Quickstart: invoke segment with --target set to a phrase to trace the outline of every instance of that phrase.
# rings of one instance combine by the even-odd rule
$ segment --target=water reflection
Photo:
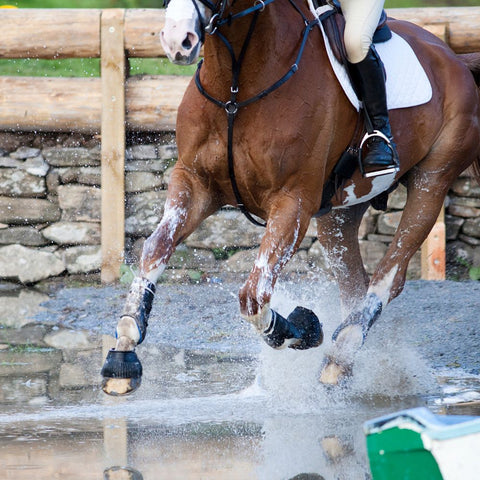
[[[275,351],[259,345],[257,338],[240,324],[232,324],[228,313],[213,316],[217,327],[213,336],[207,316],[211,292],[207,293],[200,323],[193,325],[199,337],[191,339],[184,325],[176,327],[177,318],[200,319],[194,310],[187,313],[193,302],[185,301],[186,289],[172,287],[158,303],[163,307],[174,304],[176,315],[168,332],[169,315],[153,316],[151,335],[139,351],[145,371],[142,388],[131,398],[117,399],[103,395],[99,387],[99,373],[104,357],[115,340],[106,333],[112,328],[98,320],[122,301],[122,289],[78,289],[74,301],[66,294],[59,307],[44,303],[35,315],[35,305],[22,312],[28,301],[43,303],[46,294],[9,294],[3,297],[6,307],[0,332],[0,478],[19,480],[69,478],[122,480],[127,479],[327,480],[369,479],[363,422],[394,411],[427,404],[435,413],[479,415],[480,381],[476,374],[465,374],[459,369],[434,372],[411,344],[401,319],[389,329],[372,331],[371,341],[359,358],[354,383],[346,390],[333,391],[320,386],[317,379],[322,352]],[[236,308],[236,299],[226,286],[214,293],[217,303],[227,312]],[[324,324],[332,313],[306,298],[304,303],[325,314]],[[296,304],[285,296],[283,306],[287,311]],[[166,337],[171,341],[163,345],[152,340]],[[398,342],[401,338],[408,339],[408,348]],[[370,363],[375,355],[375,369]],[[96,311],[93,318],[86,313]]]
[[[292,478],[318,478],[344,480],[368,478],[362,423],[366,419],[385,413],[391,409],[365,407],[360,404],[340,405],[336,408],[319,406],[317,412],[285,412],[281,407],[272,410],[270,398],[257,391],[250,389],[235,394],[181,399],[141,400],[133,398],[118,402],[108,400],[102,405],[91,403],[51,407],[0,415],[0,446],[3,473],[16,480],[30,479],[34,470],[36,479],[41,480],[62,476],[69,478],[102,478],[119,479],[127,478],[196,480],[201,479],[232,479],[286,480]]]
[[[139,471],[135,469],[130,467],[125,467],[115,466],[106,469],[103,476],[104,480],[143,480],[143,475]]]

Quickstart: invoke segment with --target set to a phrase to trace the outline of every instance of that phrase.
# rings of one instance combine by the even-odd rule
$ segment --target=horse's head
[[[212,13],[210,8],[206,8],[205,5],[210,3],[206,1],[190,0],[170,0],[168,4],[165,17],[165,25],[160,34],[161,43],[169,59],[174,63],[182,65],[188,65],[194,63],[198,58],[204,39],[204,32]]]

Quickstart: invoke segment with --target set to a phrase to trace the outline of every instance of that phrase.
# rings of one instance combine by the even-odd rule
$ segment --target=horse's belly
[[[333,208],[341,208],[347,206],[354,205],[366,202],[370,200],[391,187],[395,180],[395,173],[375,177],[368,181],[362,178],[357,185],[356,181],[349,182],[342,192],[342,203],[333,205]]]

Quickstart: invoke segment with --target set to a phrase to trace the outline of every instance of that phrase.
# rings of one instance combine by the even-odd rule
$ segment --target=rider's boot
[[[387,174],[398,171],[399,167],[396,147],[393,140],[388,114],[386,95],[385,76],[382,62],[374,48],[370,48],[368,54],[361,62],[350,65],[357,92],[361,99],[371,125],[371,129],[362,140],[360,149],[362,172],[365,177],[370,177]]]

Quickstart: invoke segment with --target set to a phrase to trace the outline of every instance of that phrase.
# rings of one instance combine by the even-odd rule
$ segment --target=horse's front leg
[[[334,347],[331,355],[327,356],[320,378],[323,383],[336,385],[351,373],[355,354],[363,344],[371,327],[379,317],[384,307],[402,291],[405,283],[407,268],[410,260],[426,238],[434,224],[442,207],[449,183],[444,180],[442,170],[422,172],[420,168],[408,176],[408,198],[396,233],[385,255],[377,266],[362,300],[356,308],[348,315],[346,319],[335,331],[332,337]],[[435,189],[428,189],[427,179],[430,184],[437,185]]]
[[[178,167],[172,174],[163,216],[157,228],[145,242],[141,257],[139,274],[132,282],[121,317],[116,328],[116,347],[109,352],[102,370],[103,381],[102,385],[104,392],[113,395],[122,395],[130,393],[139,387],[142,375],[142,367],[134,350],[136,346],[144,340],[148,324],[148,318],[151,310],[155,292],[155,284],[163,272],[176,246],[194,230],[202,220],[219,208],[212,199],[215,196],[208,192],[197,179]]]
[[[274,348],[281,348],[286,346],[297,349],[306,349],[318,346],[323,342],[323,334],[319,320],[312,311],[302,307],[297,307],[286,319],[270,308],[270,301],[278,275],[283,267],[294,254],[302,240],[308,227],[310,216],[302,209],[301,200],[286,195],[278,201],[270,214],[265,232],[255,264],[247,280],[241,289],[239,295],[241,316],[254,326],[258,333],[262,335],[267,344]]]

